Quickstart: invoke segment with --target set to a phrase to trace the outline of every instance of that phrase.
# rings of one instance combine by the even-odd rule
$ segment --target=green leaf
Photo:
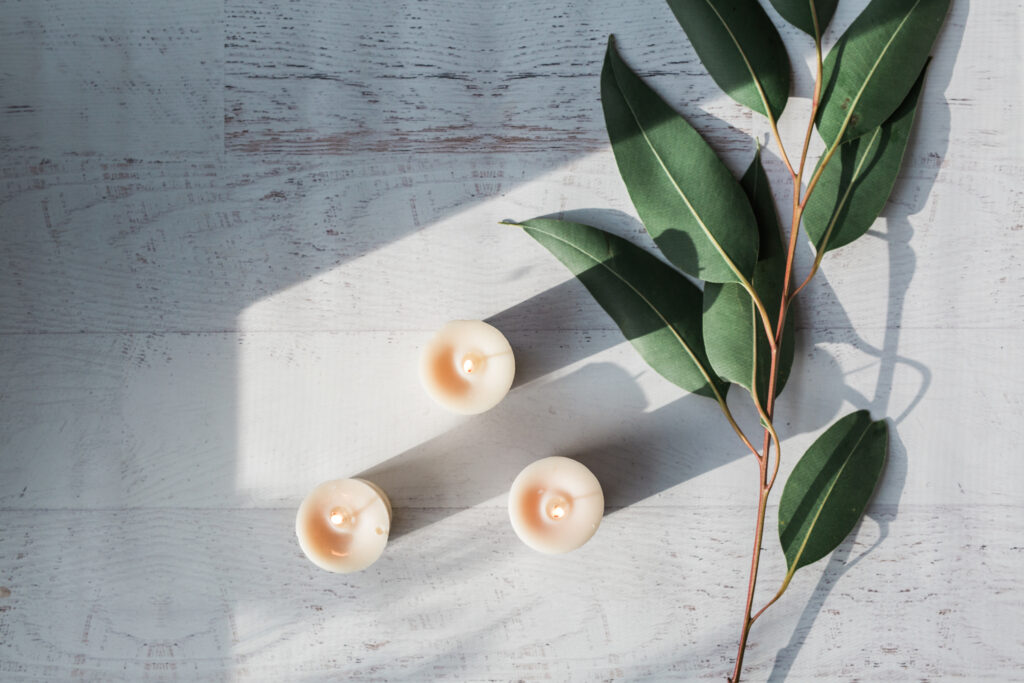
[[[949,8],[950,0],[873,0],[840,38],[824,62],[822,102],[817,119],[818,129],[828,147],[842,135],[842,141],[851,140],[874,130],[890,117],[904,99],[922,70]]]
[[[790,23],[813,37],[823,35],[835,11],[839,0],[771,0],[771,3],[779,14]],[[817,18],[818,30],[816,33],[814,18],[811,11],[812,5]]]
[[[762,114],[769,112],[776,121],[784,109],[788,98],[790,85],[790,66],[787,53],[777,30],[757,0],[667,0],[669,6],[687,35],[702,62],[716,83],[734,100]]]
[[[607,128],[620,173],[643,223],[669,261],[690,275],[712,282],[745,281],[752,274],[757,257],[757,229],[754,215],[739,183],[698,133],[637,76],[622,60],[615,47],[614,37],[610,37],[601,80],[601,95]]]
[[[724,398],[729,386],[714,374],[707,359],[701,329],[701,291],[681,274],[647,251],[621,238],[594,227],[562,220],[537,218],[518,224],[565,265],[585,286],[611,317],[649,365],[667,379],[685,390],[713,398]]]
[[[706,283],[704,291],[703,325],[705,343],[713,369],[722,377],[752,390],[754,371],[754,338],[757,337],[757,356],[756,360],[758,396],[764,406],[767,398],[771,356],[768,340],[751,298],[741,285],[734,283]],[[780,239],[780,229],[773,196],[758,152],[741,181],[754,209],[759,228],[761,250],[751,283],[768,310],[773,327],[777,324],[782,285],[785,274],[786,254]],[[775,395],[781,393],[791,369],[795,350],[793,316],[788,316],[783,333]]]
[[[888,444],[888,427],[884,420],[872,422],[869,412],[861,410],[841,418],[819,437],[796,465],[785,486],[779,505],[779,535],[790,573],[826,556],[839,545],[859,521],[880,477],[887,456]]]
[[[865,233],[880,214],[895,184],[912,128],[925,76],[924,69],[905,100],[886,122],[866,135],[843,144],[823,171],[814,190],[808,199],[804,214],[804,224],[808,234],[818,251],[835,249],[850,243]]]

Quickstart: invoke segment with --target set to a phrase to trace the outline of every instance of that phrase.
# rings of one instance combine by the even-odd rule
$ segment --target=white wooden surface
[[[734,651],[747,568],[756,472],[709,401],[682,394],[646,368],[585,291],[531,240],[497,221],[567,210],[645,242],[607,147],[597,97],[605,35],[616,32],[627,57],[709,136],[733,170],[742,169],[766,124],[719,94],[660,2],[515,3],[508,8],[470,2],[157,2],[0,1],[0,680],[52,680],[655,681],[723,678]],[[956,2],[937,46],[908,163],[885,216],[865,239],[830,256],[800,309],[801,354],[779,409],[788,467],[836,416],[861,406],[895,420],[890,463],[865,523],[831,558],[800,572],[786,597],[756,625],[747,658],[749,680],[1024,680],[1022,606],[1024,375],[1019,340],[1023,329],[1021,2]],[[322,479],[368,472],[391,493],[397,511],[392,542],[381,562],[358,576],[330,576],[304,561],[292,534],[293,511],[307,490]],[[533,554],[514,538],[503,511],[505,490],[524,463],[556,453],[589,463],[605,484],[609,513],[593,541],[576,553],[554,558]],[[414,379],[417,347],[449,318],[487,318],[509,334],[520,364],[517,386],[495,411],[470,419],[445,414],[428,402]],[[767,598],[785,571],[770,530],[761,586]],[[793,98],[781,127],[797,138],[809,103]],[[830,41],[866,3],[842,0]],[[811,70],[797,59],[794,87],[807,94]],[[751,430],[757,422],[736,391],[735,411]],[[806,58],[805,40],[787,28],[783,38]],[[769,168],[782,190],[779,162]]]

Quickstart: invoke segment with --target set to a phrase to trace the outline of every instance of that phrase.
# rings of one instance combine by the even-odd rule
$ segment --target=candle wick
[[[341,526],[347,524],[350,518],[346,511],[339,509],[333,509],[329,515],[329,521],[336,526]]]
[[[552,520],[557,521],[566,518],[571,508],[571,502],[564,497],[558,496],[546,504],[545,511],[548,517]]]

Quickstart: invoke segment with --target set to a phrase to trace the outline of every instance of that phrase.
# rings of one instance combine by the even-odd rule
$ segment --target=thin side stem
[[[727,405],[726,401],[711,383],[712,390],[723,414],[731,426],[742,441],[759,461],[762,457],[759,451],[751,443],[736,421]]]
[[[770,482],[767,477],[767,470],[763,475],[761,480],[762,486],[766,486],[769,492],[774,482],[774,477],[778,470],[781,454],[781,443],[771,421],[774,409],[774,397],[776,392],[778,361],[778,347],[771,354],[771,371],[769,375],[768,403],[767,410],[768,420],[767,424],[772,426],[772,430],[765,429],[764,443],[762,447],[763,457],[767,463],[770,453],[770,445],[769,434],[774,438],[776,445],[776,453],[774,471]]]
[[[796,287],[789,297],[791,303],[794,298],[806,287],[816,274],[820,266],[822,260],[825,253],[824,249],[820,249],[817,254],[812,266],[808,274],[798,287]]]
[[[792,569],[788,571],[780,588],[774,596],[756,613],[750,618],[751,624],[755,621],[771,606],[781,597],[788,587],[796,569]]]
[[[819,105],[822,86],[823,62],[820,36],[815,35],[816,77],[812,100],[812,109],[804,139],[797,175],[797,182],[801,182],[816,118]],[[816,13],[812,5],[813,20],[817,26]]]
[[[745,289],[752,300],[757,310],[769,342],[770,348],[774,349],[776,345],[775,339],[772,332],[771,321],[766,309],[762,301],[754,289],[750,281],[743,279],[739,284]]]
[[[799,205],[801,209],[805,208],[808,199],[815,187],[829,161],[840,146],[839,141],[845,131],[849,118],[846,123],[844,123],[836,140],[827,150],[822,159],[822,161],[810,180]]]
[[[771,420],[770,415],[762,408],[758,399],[755,399],[755,404],[759,412],[765,431],[765,436],[774,440],[776,444],[777,452],[780,447],[780,440]],[[767,454],[763,454],[761,458],[767,458]]]
[[[763,100],[771,130],[774,139],[779,149],[781,157],[785,165],[791,176],[795,177],[797,173],[794,169],[786,152],[780,135],[777,126],[775,119],[768,108],[766,100]]]

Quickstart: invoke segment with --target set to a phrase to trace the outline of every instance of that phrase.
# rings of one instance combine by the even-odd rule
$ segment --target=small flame
[[[332,525],[339,526],[345,524],[347,520],[347,516],[344,511],[339,509],[335,509],[330,513],[329,518]]]
[[[471,374],[475,368],[475,364],[473,360],[469,358],[465,358],[463,362],[462,366],[464,373]]]
[[[550,512],[551,517],[556,520],[560,519],[565,516],[565,511],[563,507],[559,505],[555,505]]]

